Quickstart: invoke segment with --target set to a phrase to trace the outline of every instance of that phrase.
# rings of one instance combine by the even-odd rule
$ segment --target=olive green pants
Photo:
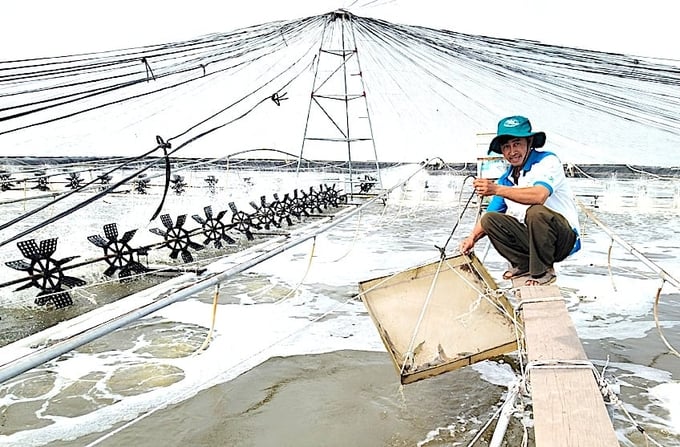
[[[524,225],[512,216],[496,212],[486,212],[481,219],[481,225],[492,244],[499,254],[509,261],[512,266],[524,270],[528,270],[532,276],[538,277],[545,273],[556,262],[564,260],[570,253],[576,240],[576,235],[566,219],[560,214],[542,205],[532,205],[527,209]]]

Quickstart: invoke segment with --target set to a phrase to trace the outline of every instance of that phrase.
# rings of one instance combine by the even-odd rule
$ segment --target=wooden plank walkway
[[[522,278],[512,285],[519,288],[518,298],[521,304],[521,316],[523,320],[531,394],[533,403],[535,442],[537,447],[610,447],[619,446],[609,415],[592,370],[587,366],[588,360],[558,287],[554,285],[525,287],[522,282],[527,278]],[[586,365],[579,367],[579,363]]]

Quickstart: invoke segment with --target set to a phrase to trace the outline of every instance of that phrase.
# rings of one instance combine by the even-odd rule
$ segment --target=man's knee
[[[544,205],[531,205],[526,211],[525,218],[525,222],[529,223],[538,219],[545,220],[549,219],[551,217],[551,213],[548,210]]]
[[[500,214],[501,213],[493,212],[486,212],[481,216],[480,223],[482,227],[485,231],[488,230],[493,220],[496,216]]]

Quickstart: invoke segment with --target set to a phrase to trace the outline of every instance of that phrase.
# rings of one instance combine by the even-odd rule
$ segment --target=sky
[[[339,9],[346,9],[357,15],[385,20],[393,23],[422,26],[484,36],[528,39],[550,44],[671,60],[680,67],[680,33],[672,0],[648,0],[644,2],[626,2],[607,0],[572,0],[568,2],[554,2],[543,0],[480,0],[461,2],[454,0],[295,0],[287,2],[271,0],[222,1],[212,0],[119,0],[105,3],[94,0],[23,0],[4,3],[0,21],[0,61],[113,50],[179,41],[279,20],[291,20],[322,14]],[[602,151],[594,152],[588,145],[594,140],[579,138],[580,133],[572,134],[558,123],[530,114],[537,129],[561,129],[569,136],[561,141],[556,131],[550,134],[556,151],[565,161],[584,162],[576,154],[587,154],[589,163],[594,156],[602,163]],[[43,140],[62,151],[87,147],[80,139],[69,139],[60,133],[55,139],[39,138],[33,132],[16,133],[43,154]],[[631,141],[637,144],[632,150],[639,156],[635,161],[648,160],[645,149],[653,144],[664,159],[668,149],[676,144],[676,140],[650,143],[644,127]],[[440,126],[445,135],[438,145],[428,145],[433,154],[449,159],[452,136],[446,133],[451,126]],[[413,141],[398,141],[409,158],[414,156],[408,145],[422,144],[422,133],[408,132]],[[377,136],[380,147],[388,147],[389,155],[379,155],[380,160],[392,160],[397,149],[384,141],[384,132]],[[533,109],[518,111],[514,102],[497,111],[499,116],[521,113],[532,113]],[[465,133],[467,140],[455,142],[462,147],[474,146],[476,129]],[[23,154],[26,150],[14,140],[4,140],[1,145]],[[495,118],[480,130],[487,132],[495,130]],[[563,120],[565,111],[547,116]],[[290,150],[278,140],[273,146]],[[590,131],[601,133],[597,122]],[[610,144],[618,160],[619,148]],[[147,142],[143,136],[127,135]],[[296,139],[294,147],[296,152],[299,144]],[[104,130],[97,129],[97,136]]]
[[[286,2],[279,0],[251,0],[235,2],[208,0],[118,0],[114,2],[102,2],[91,0],[22,0],[3,3],[0,34],[3,44],[0,50],[0,60],[124,48],[187,39],[203,35],[276,20],[293,19],[320,14],[342,8],[357,14],[410,25],[418,25],[497,37],[530,39],[552,44],[637,55],[680,60],[679,33],[676,21],[678,5],[673,0],[647,0],[643,2],[626,2],[607,0],[571,0],[567,2],[554,2],[542,0],[480,0],[460,2],[453,0],[295,0]]]

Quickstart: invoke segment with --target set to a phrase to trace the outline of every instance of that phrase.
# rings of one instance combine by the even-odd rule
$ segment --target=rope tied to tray
[[[440,258],[435,271],[426,297],[415,326],[407,349],[403,356],[403,360],[400,370],[401,375],[413,368],[418,349],[424,344],[424,341],[416,345],[416,340],[426,312],[429,307],[443,266],[445,266],[457,275],[464,283],[478,294],[478,299],[475,303],[475,307],[468,314],[476,310],[482,300],[486,300],[494,309],[511,320],[515,331],[515,341],[519,347],[520,339],[524,335],[515,315],[498,302],[504,294],[503,290],[488,287],[481,288],[462,273],[445,258]],[[467,261],[466,265],[481,278],[483,277],[470,258],[464,255]],[[464,315],[457,318],[462,318]]]
[[[404,356],[404,360],[401,367],[400,373],[403,377],[404,372],[412,368],[415,360],[415,353],[416,345],[415,347],[416,338],[425,315],[426,310],[429,306],[442,266],[446,258],[440,258],[432,280],[424,303],[415,326],[408,348]]]

